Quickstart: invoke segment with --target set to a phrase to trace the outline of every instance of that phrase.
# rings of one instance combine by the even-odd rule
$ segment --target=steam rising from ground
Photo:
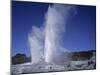
[[[45,23],[44,27],[45,26],[44,28],[32,27],[32,31],[29,35],[29,40],[30,46],[32,57],[32,63],[34,63],[39,62],[41,58],[44,58],[45,62],[57,64],[66,64],[67,61],[68,63],[70,56],[69,58],[68,52],[69,54],[69,50],[66,50],[62,45],[64,32],[66,31],[66,25],[69,17],[70,19],[71,15],[75,14],[76,12],[76,8],[75,6],[65,5],[57,4],[53,4],[55,5],[51,5],[49,6],[47,11],[45,15],[45,20],[44,25]]]
[[[50,63],[51,61],[51,63],[62,64],[66,64],[66,62],[68,62],[70,57],[69,57],[68,53],[69,51],[62,46],[63,38],[64,33],[66,30],[66,25],[68,21],[68,18],[75,13],[75,7],[73,6],[57,4],[55,4],[51,6],[50,5],[46,14],[46,24],[45,33],[46,31],[45,36],[45,61]]]
[[[44,51],[43,47],[44,43],[43,44],[44,36],[43,30],[44,29],[33,26],[32,29],[31,33],[30,33],[28,38],[29,40],[31,52],[31,55],[32,63],[36,63],[40,61],[40,59],[42,59],[44,55],[43,56],[44,52],[43,49]]]

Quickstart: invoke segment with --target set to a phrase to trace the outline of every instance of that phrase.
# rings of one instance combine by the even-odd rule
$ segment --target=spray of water
[[[64,64],[65,62],[65,65],[67,61],[68,63],[69,58],[69,54],[68,56],[69,50],[65,49],[62,45],[64,32],[66,31],[66,26],[68,19],[73,13],[73,10],[75,14],[75,7],[73,6],[68,5],[54,4],[55,5],[51,5],[49,6],[47,11],[45,15],[45,19],[44,24],[45,24],[44,26],[46,27],[41,28],[33,26],[32,29],[32,30],[28,37],[29,39],[30,46],[32,58],[32,63],[36,63],[40,61],[41,58],[43,58],[45,62],[50,63],[60,64]]]
[[[44,47],[43,49],[44,45],[43,41],[44,39],[44,35],[43,30],[44,29],[40,28],[34,26],[33,25],[32,30],[28,37],[30,46],[31,54],[32,63],[38,63],[41,59],[45,58],[43,57],[44,55],[43,56],[44,53]]]
[[[62,45],[63,36],[65,31],[66,31],[66,25],[68,21],[68,18],[73,14],[73,10],[75,14],[75,7],[73,6],[67,5],[55,4],[51,6],[49,6],[49,7],[45,17],[46,17],[46,20],[45,25],[46,23],[45,27],[46,25],[45,32],[45,61],[49,63],[60,64],[66,64],[67,61],[68,63],[70,56],[69,58],[68,52],[69,54],[69,50],[65,49]]]

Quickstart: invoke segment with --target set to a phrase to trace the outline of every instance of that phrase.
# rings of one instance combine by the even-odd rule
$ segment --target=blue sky
[[[12,48],[11,46],[12,55],[15,55],[17,53],[24,53],[28,55],[29,56],[30,56],[30,52],[28,40],[28,34],[31,32],[32,26],[36,26],[38,27],[42,26],[43,22],[44,24],[44,20],[45,18],[44,17],[49,5],[48,3],[44,3],[28,2],[24,2],[12,1]],[[95,45],[96,39],[95,41],[96,37],[96,7],[94,6],[82,6],[78,5],[77,7],[77,11],[75,16],[70,19],[69,20],[66,27],[67,29],[67,30],[64,36],[65,36],[63,40],[64,41],[63,46],[67,49],[71,50],[72,51],[91,50],[95,50]]]

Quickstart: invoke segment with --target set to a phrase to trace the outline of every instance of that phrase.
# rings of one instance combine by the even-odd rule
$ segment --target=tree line
[[[14,64],[12,65],[16,64],[20,64],[28,62],[31,62],[31,57],[27,57],[26,54],[21,54],[20,53],[16,54],[16,55],[11,57],[11,64]]]

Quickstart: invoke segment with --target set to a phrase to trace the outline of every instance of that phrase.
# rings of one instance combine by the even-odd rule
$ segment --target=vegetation
[[[72,53],[72,60],[76,60],[74,61],[79,60],[85,60],[90,59],[93,55],[94,57],[96,53],[95,50],[89,50],[91,51],[87,51],[75,52]]]
[[[21,54],[19,53],[14,56],[12,56],[12,62],[11,60],[12,64],[20,64],[24,63],[29,62],[31,61],[31,57],[27,57],[25,54]]]
[[[88,50],[90,51],[85,51],[77,52],[73,52],[69,55],[73,56],[71,58],[73,61],[84,60],[90,59],[92,56],[96,56],[96,54],[95,50]],[[12,56],[12,61],[11,61],[13,65],[16,64],[20,64],[28,62],[31,62],[31,57],[27,57],[25,54],[21,54],[19,53],[14,56]]]

